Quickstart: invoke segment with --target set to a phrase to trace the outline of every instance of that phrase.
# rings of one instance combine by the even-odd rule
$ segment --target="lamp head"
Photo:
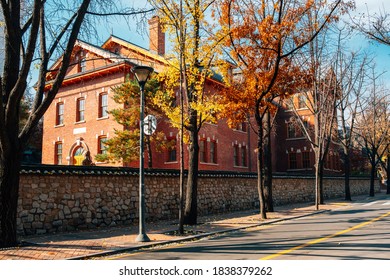
[[[135,66],[132,70],[140,86],[146,85],[145,84],[149,78],[151,73],[153,73],[154,69],[152,67],[144,66]]]

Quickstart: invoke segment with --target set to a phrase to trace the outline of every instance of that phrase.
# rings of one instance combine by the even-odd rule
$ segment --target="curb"
[[[330,210],[321,210],[314,212],[300,215],[277,219],[246,226],[223,230],[213,232],[209,232],[177,239],[159,242],[151,244],[146,244],[130,247],[105,251],[99,253],[95,253],[76,257],[68,258],[65,260],[87,260],[93,258],[104,257],[117,254],[132,252],[143,249],[149,249],[154,247],[167,245],[169,244],[182,243],[190,241],[196,241],[208,237],[234,232],[265,225],[273,224],[281,222],[320,214],[332,211]]]

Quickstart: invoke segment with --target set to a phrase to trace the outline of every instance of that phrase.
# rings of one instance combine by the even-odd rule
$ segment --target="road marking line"
[[[309,242],[277,253],[262,258],[259,260],[269,260],[289,253],[315,244],[320,243],[328,239],[339,236],[349,232],[360,228],[380,220],[390,215],[390,211],[380,216],[368,221],[361,223],[357,225],[341,231],[318,239],[313,240]]]

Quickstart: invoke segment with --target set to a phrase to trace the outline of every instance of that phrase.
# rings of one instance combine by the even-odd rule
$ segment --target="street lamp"
[[[144,66],[135,66],[132,70],[137,80],[140,87],[141,94],[140,99],[140,148],[139,171],[139,234],[136,239],[137,242],[146,242],[150,241],[150,240],[146,233],[145,228],[145,219],[144,215],[145,211],[145,198],[144,191],[145,193],[144,176],[144,115],[144,88],[147,81],[151,73],[153,73],[154,69],[150,67]]]

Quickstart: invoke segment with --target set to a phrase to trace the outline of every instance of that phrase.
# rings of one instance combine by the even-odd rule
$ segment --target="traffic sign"
[[[157,127],[157,121],[156,117],[152,115],[149,115],[145,117],[144,122],[144,132],[145,134],[150,136],[151,135],[154,133]]]

